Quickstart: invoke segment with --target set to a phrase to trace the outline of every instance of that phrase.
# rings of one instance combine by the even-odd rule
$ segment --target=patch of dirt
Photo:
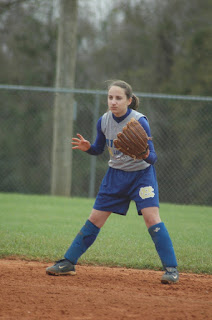
[[[46,275],[45,270],[50,264],[31,261],[11,260],[0,260],[0,319],[43,319],[52,319],[89,320],[125,320],[132,319],[138,320],[195,319],[199,320],[206,319],[212,319],[212,275],[180,274],[180,283],[169,285],[164,285],[160,283],[160,279],[163,272],[157,271],[140,270],[120,268],[115,268],[92,266],[83,266],[79,265],[76,267],[77,275],[73,276],[52,276]]]

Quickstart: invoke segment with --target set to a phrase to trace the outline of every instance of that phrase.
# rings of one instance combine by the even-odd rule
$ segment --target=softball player
[[[111,83],[108,88],[108,111],[97,121],[97,136],[93,145],[81,135],[77,133],[77,138],[72,138],[73,149],[78,149],[92,155],[100,155],[104,150],[107,145],[110,154],[109,167],[98,192],[91,214],[65,254],[63,259],[58,261],[52,266],[46,269],[47,274],[54,275],[75,274],[75,266],[80,257],[93,243],[111,213],[122,215],[126,215],[129,207],[130,201],[134,199],[136,206],[138,215],[142,215],[165,271],[161,280],[162,283],[173,283],[179,281],[179,274],[177,268],[177,262],[171,239],[164,223],[161,221],[159,213],[159,197],[157,180],[154,165],[157,159],[153,143],[150,139],[149,142],[149,150],[144,160],[135,160],[130,157],[125,155],[115,148],[113,141],[118,134],[131,118],[138,120],[145,130],[148,136],[151,136],[148,120],[145,115],[136,111],[140,100],[132,93],[132,87],[124,81],[118,80]]]

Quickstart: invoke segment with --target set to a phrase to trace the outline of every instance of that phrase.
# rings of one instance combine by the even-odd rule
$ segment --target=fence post
[[[93,198],[95,195],[95,186],[96,168],[96,156],[91,156],[90,165],[90,172],[89,191],[89,198]],[[93,119],[92,138],[92,142],[94,142],[96,137],[96,126],[98,119],[99,115],[100,99],[100,95],[98,94],[96,94],[95,99],[95,108],[93,114]]]

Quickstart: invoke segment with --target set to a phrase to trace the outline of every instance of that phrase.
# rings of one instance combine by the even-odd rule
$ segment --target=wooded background
[[[75,77],[75,88],[102,90],[106,89],[106,79],[123,79],[131,84],[135,92],[150,93],[159,93],[206,97],[212,96],[212,66],[211,62],[212,42],[212,5],[210,0],[194,0],[186,2],[184,0],[130,1],[123,0],[111,1],[105,7],[105,1],[79,0],[78,5],[76,44],[77,43]],[[141,99],[141,107],[155,126],[155,117],[159,115],[160,123],[152,128],[157,142],[165,138],[166,144],[158,146],[159,156],[163,170],[159,172],[163,201],[187,203],[211,204],[211,110],[211,100],[187,103],[177,100],[175,103],[163,100],[157,101]],[[0,109],[0,146],[1,150],[0,169],[0,191],[32,193],[50,193],[50,175],[53,121],[52,111],[55,103],[55,96],[51,93],[41,94],[5,91],[0,91],[2,105]],[[2,0],[0,4],[0,84],[48,87],[55,87],[56,79],[58,27],[60,20],[59,1],[11,0]],[[69,183],[73,186],[73,195],[88,195],[84,185],[89,184],[90,172],[76,166],[81,162],[85,168],[89,160],[86,154],[82,154],[73,165],[74,171],[73,181]],[[95,96],[81,95],[80,100],[75,94],[75,101],[83,114],[92,113],[95,103]],[[86,121],[74,125],[74,135],[80,127],[92,139],[91,125]],[[175,178],[180,171],[185,180],[175,184]],[[166,194],[168,180],[170,180],[169,189],[173,187],[173,192]],[[42,172],[42,179],[37,183],[38,172]],[[199,183],[198,193],[192,190]],[[106,111],[106,96],[102,104]],[[82,188],[75,188],[76,182],[80,183]],[[187,195],[188,190],[193,195],[192,200]],[[167,172],[166,162],[170,163],[169,172]],[[45,143],[45,138],[48,133],[50,139]],[[106,160],[104,164],[98,165],[105,170]],[[177,192],[182,192],[182,197],[176,196]],[[167,178],[162,181],[162,176]],[[165,155],[169,155],[168,161]]]
[[[92,0],[79,0],[77,39],[77,59],[75,88],[104,89],[104,82],[108,79],[124,79],[132,84],[134,91],[147,92],[212,96],[212,66],[211,62],[212,42],[212,4],[210,0],[194,0],[190,1],[178,0],[164,0],[150,1],[138,0],[96,1],[100,3],[111,2],[104,15]],[[42,86],[54,86],[56,71],[56,49],[58,16],[56,2],[51,0],[38,1],[34,0],[0,0],[0,40],[1,44],[0,57],[0,83]]]

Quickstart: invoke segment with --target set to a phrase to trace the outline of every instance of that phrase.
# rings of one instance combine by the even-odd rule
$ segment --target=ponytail
[[[132,101],[130,105],[128,106],[130,109],[137,110],[139,105],[139,98],[133,94],[132,95]]]

